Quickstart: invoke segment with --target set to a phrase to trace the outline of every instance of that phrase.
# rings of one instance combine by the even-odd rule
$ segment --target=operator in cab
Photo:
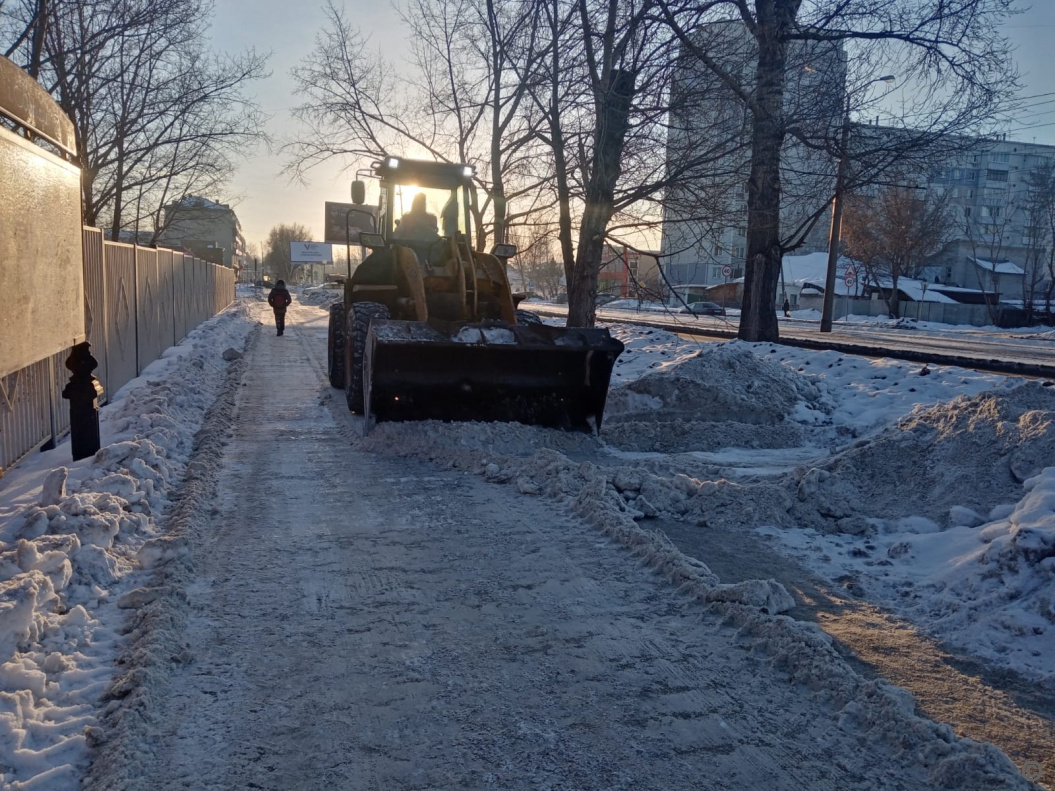
[[[405,213],[394,230],[394,238],[402,240],[412,241],[431,242],[438,239],[438,228],[436,216],[427,211],[426,196],[422,193],[417,193],[413,199],[411,210]]]

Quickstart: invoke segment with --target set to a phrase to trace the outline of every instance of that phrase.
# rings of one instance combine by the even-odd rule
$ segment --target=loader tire
[[[516,323],[522,325],[539,324],[543,324],[541,317],[535,313],[527,310],[517,309],[516,312]]]
[[[372,319],[388,319],[390,315],[387,306],[372,302],[354,302],[347,314],[345,352],[345,389],[348,406],[350,411],[357,414],[365,414],[364,393],[364,367],[363,363],[368,333]]]
[[[345,386],[345,331],[344,308],[343,302],[338,302],[331,305],[329,309],[329,319],[327,353],[327,368],[329,381],[332,387],[342,390]]]

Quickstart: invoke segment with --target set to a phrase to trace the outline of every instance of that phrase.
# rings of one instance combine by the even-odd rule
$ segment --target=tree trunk
[[[890,295],[886,300],[891,317],[896,319],[900,317],[900,302],[898,288],[898,283],[899,277],[897,271],[893,270],[891,274],[891,287]]]
[[[553,142],[555,174],[558,202],[558,234],[566,286],[569,290],[574,274],[574,248],[572,236],[572,223],[570,189],[567,162],[564,152],[564,143],[562,131],[558,120],[551,123],[551,138]]]
[[[555,43],[560,41],[559,2],[555,0],[550,22],[553,45],[551,54],[549,121],[551,146],[554,158],[554,171],[558,203],[558,233],[565,278],[565,287],[569,292],[574,275],[574,248],[572,238],[571,200],[567,161],[564,148],[565,144],[561,123],[560,80],[560,58],[561,48]]]
[[[569,310],[567,327],[592,327],[595,320],[595,303],[598,275],[602,265],[606,229],[614,211],[614,191],[621,172],[621,161],[629,120],[630,107],[634,95],[636,75],[633,71],[613,69],[607,88],[597,104],[594,135],[594,149],[589,178],[586,185],[584,214],[581,222],[573,275],[569,283]]]
[[[757,20],[755,35],[758,47],[758,59],[752,123],[752,144],[748,190],[748,226],[744,293],[738,338],[748,341],[777,341],[779,336],[776,312],[776,297],[781,268],[780,223],[781,190],[780,173],[781,148],[785,134],[783,123],[783,102],[785,83],[785,36],[793,24],[800,0],[756,0]]]
[[[47,4],[47,0],[38,0],[36,13],[36,17],[29,64],[27,71],[29,75],[35,79],[39,77],[49,13]]]
[[[488,0],[487,5],[488,20],[494,27],[491,31],[491,63],[493,86],[491,97],[491,148],[490,152],[494,227],[494,244],[505,244],[507,232],[507,214],[503,175],[502,146],[502,53],[498,41],[496,17],[493,0]]]

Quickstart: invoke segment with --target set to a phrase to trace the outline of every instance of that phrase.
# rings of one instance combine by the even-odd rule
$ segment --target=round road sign
[[[732,268],[729,264],[722,266],[722,273],[723,277],[728,278],[732,275]]]
[[[856,279],[853,273],[847,272],[844,278],[844,282],[847,288],[853,288],[856,283]]]

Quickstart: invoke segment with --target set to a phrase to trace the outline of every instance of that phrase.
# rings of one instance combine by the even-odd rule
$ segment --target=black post
[[[98,400],[104,389],[92,373],[99,364],[90,351],[90,343],[84,342],[75,345],[64,364],[72,373],[69,381],[62,392],[62,396],[70,401],[70,427],[72,458],[76,461],[94,455],[101,447]]]

